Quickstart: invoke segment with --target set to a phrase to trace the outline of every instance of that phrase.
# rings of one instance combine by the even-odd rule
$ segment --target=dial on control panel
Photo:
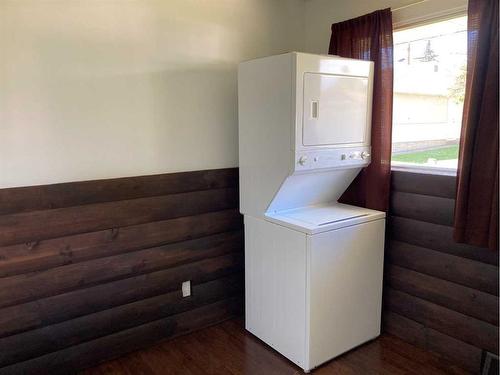
[[[364,160],[369,158],[370,157],[370,153],[364,151],[362,152],[357,151],[352,153],[349,156],[350,159],[359,159]],[[344,159],[343,157],[342,160]]]

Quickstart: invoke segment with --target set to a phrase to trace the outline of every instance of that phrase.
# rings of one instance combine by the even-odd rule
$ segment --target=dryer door
[[[304,73],[303,129],[302,140],[304,146],[328,145],[339,145],[362,144],[366,142],[369,135],[370,126],[369,121],[370,117],[368,111],[372,111],[369,103],[369,85],[368,78],[314,73]]]

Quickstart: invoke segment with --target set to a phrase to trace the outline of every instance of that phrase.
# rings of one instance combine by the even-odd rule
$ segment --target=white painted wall
[[[236,68],[239,61],[261,56],[302,49],[304,32],[304,0],[66,0],[1,0],[0,5],[0,187],[17,186],[237,166],[237,93]]]
[[[5,187],[237,166],[237,93],[236,66],[242,60],[295,50],[317,53],[327,53],[331,23],[351,18],[385,7],[398,7],[418,0],[48,0],[1,0],[0,5],[0,188]],[[394,21],[399,25],[465,8],[466,0],[428,0],[394,13]]]
[[[327,53],[328,49],[331,32],[331,24],[366,14],[376,10],[385,8],[400,9],[393,12],[393,22],[395,27],[400,27],[432,18],[437,18],[452,14],[466,10],[467,0],[368,0],[305,0],[305,51],[313,53]],[[407,7],[404,6],[414,4]]]

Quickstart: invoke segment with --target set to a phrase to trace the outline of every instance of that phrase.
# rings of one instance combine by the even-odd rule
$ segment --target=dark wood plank
[[[402,192],[393,191],[391,194],[391,211],[392,215],[443,225],[453,226],[453,221],[454,207],[455,201],[452,199]]]
[[[202,190],[238,187],[238,169],[232,168],[153,175],[133,177],[75,182],[47,185],[0,189],[0,215],[39,210],[43,210],[114,201],[173,194]]]
[[[384,335],[379,339],[384,341],[391,337],[391,339],[388,344],[390,350],[399,354],[412,364],[414,371],[416,371],[418,375],[425,374],[445,374],[468,375],[470,372],[462,368],[452,361],[449,361],[438,353],[427,351],[422,347],[420,352],[415,350],[417,347],[410,344],[402,340],[396,341],[392,340],[393,335]]]
[[[284,357],[270,348],[264,343],[248,332],[244,330],[244,321],[242,319],[229,321],[221,326],[216,326],[208,332],[203,341],[199,342],[202,346],[213,348],[214,353],[218,351],[223,347],[216,347],[207,342],[211,337],[220,337],[227,347],[233,348],[228,352],[233,359],[239,354],[240,363],[231,363],[231,372],[237,374],[242,367],[246,369],[246,366],[240,366],[244,363],[248,364],[248,369],[249,373],[283,374],[299,368],[292,364]],[[191,341],[186,338],[187,344],[182,346],[186,354],[190,354],[199,361],[200,357],[193,352],[187,350]],[[206,363],[202,363],[202,368],[213,368],[213,361]]]
[[[77,368],[169,336],[173,336],[219,320],[241,311],[243,264],[242,218],[238,213],[237,168],[73,183],[0,190],[0,362],[1,372],[27,373],[40,371],[68,373]],[[179,290],[184,280],[191,280],[194,295],[183,299]]]
[[[236,209],[222,211],[203,214],[124,227],[80,234],[41,241],[31,246],[22,244],[0,247],[0,277],[10,276],[35,271],[40,271],[59,266],[127,252],[131,251],[210,235],[242,228],[242,217]]]
[[[197,239],[137,251],[54,268],[44,271],[8,277],[0,279],[0,307],[10,306],[88,286],[111,281],[121,278],[125,278],[207,258],[219,256],[228,253],[243,250],[243,239],[241,231],[218,234]]]
[[[444,334],[436,330],[428,328],[426,329],[427,341],[427,349],[439,354],[453,362],[458,364],[463,368],[475,373],[479,373],[481,369],[482,350],[474,346]]]
[[[463,244],[457,243],[453,240],[453,228],[448,226],[439,225],[395,216],[391,216],[389,226],[390,235],[392,239],[412,244],[418,246],[436,250],[458,256],[494,265],[498,265],[498,252],[493,252],[486,248],[481,248]]]
[[[383,364],[379,365],[380,373],[384,373],[405,375],[409,374],[418,375],[415,368],[410,365],[407,360],[397,353],[391,353],[391,355],[386,355],[386,360]],[[359,359],[355,362],[358,367],[359,365],[359,372],[365,374],[370,373],[375,366],[376,366],[379,359],[380,349],[365,345],[359,353]],[[388,354],[386,348],[382,349]],[[339,362],[344,360],[340,357]]]
[[[393,288],[429,301],[498,326],[499,302],[499,298],[496,296],[440,279],[397,266],[388,264],[386,267],[385,279],[389,284]]]
[[[0,310],[0,338],[29,330],[90,314],[124,304],[178,290],[180,284],[186,280],[190,280],[194,285],[230,275],[243,270],[243,257],[241,253],[233,253],[218,257],[206,259],[196,262],[164,270],[86,288],[6,308]]]
[[[153,321],[184,312],[204,305],[235,296],[243,296],[243,281],[241,275],[237,275],[199,284],[192,285],[192,297],[183,298],[179,285],[176,291],[127,304],[53,325],[0,339],[0,367],[19,362],[65,348]]]
[[[456,176],[446,176],[418,173],[414,173],[399,171],[393,171],[391,175],[391,180],[392,190],[395,191],[427,195],[452,199],[454,200],[456,195]]]
[[[498,296],[499,289],[499,271],[498,267],[480,262],[425,248],[416,246],[398,241],[390,241],[389,245],[386,252],[386,258],[390,263],[439,278],[456,283],[491,294]]]
[[[9,366],[0,368],[0,374],[15,374],[38,373],[41,369],[51,374],[66,374],[70,371],[86,367],[90,364],[98,363],[150,345],[161,340],[174,337],[227,319],[240,313],[242,304],[241,298],[236,297],[221,301],[195,309],[112,334],[55,352]]]
[[[455,243],[452,236],[452,229],[456,181],[455,177],[403,172],[392,172],[391,217],[389,221],[389,236],[391,240],[386,253],[386,280],[391,287],[385,294],[385,303],[388,308],[406,316],[404,317],[387,310],[385,314],[397,315],[398,319],[392,318],[391,329],[402,337],[409,336],[421,344],[423,340],[427,349],[437,352],[470,371],[478,373],[481,361],[481,349],[489,348],[498,351],[498,262],[498,252],[492,252],[486,249]],[[405,326],[411,327],[405,333]]]
[[[79,233],[95,231],[175,218],[228,209],[237,207],[238,193],[236,187],[175,194],[165,196],[142,198],[72,207],[0,216],[0,246],[37,241]]]
[[[340,369],[334,367],[329,371],[321,371],[321,367],[317,372],[321,375],[342,373],[346,370],[353,373],[366,374],[372,373],[374,368],[378,368],[378,372],[382,374],[389,374],[402,375],[409,374],[418,375],[413,371],[411,370],[407,362],[398,355],[394,353],[389,354],[386,348],[378,348],[367,345],[361,347],[358,352],[356,358],[347,361],[341,356],[335,361],[343,365]],[[386,360],[380,363],[380,356],[382,350],[384,352]]]
[[[245,374],[286,375],[294,375],[303,374],[300,369],[244,330],[243,324],[232,319],[222,323],[125,356],[84,371],[84,375],[123,374],[171,375],[186,374],[224,374],[241,375]],[[421,375],[466,374],[465,370],[461,370],[442,357],[415,347],[391,335],[382,335],[380,338],[357,348],[315,369],[314,374],[321,375],[344,374],[354,375],[365,374],[402,375]]]
[[[479,373],[481,365],[482,350],[478,348],[432,329],[426,327],[422,324],[398,314],[390,311],[384,311],[384,327],[385,331],[398,337],[405,341],[422,348],[439,354],[451,361],[458,364],[463,368],[474,373]]]
[[[498,353],[498,327],[491,324],[438,305],[417,297],[387,287],[384,294],[386,307],[390,310],[420,323],[430,328],[479,348],[487,350],[494,353]]]
[[[425,326],[422,324],[386,309],[382,315],[383,321],[383,332],[386,332],[396,336],[411,344],[426,349],[426,335]]]

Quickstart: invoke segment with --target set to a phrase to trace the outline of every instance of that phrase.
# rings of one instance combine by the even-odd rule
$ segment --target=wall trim
[[[393,11],[393,17],[396,21],[393,22],[393,30],[396,31],[416,26],[419,26],[439,21],[443,21],[449,19],[465,15],[467,14],[467,4],[464,5],[427,13],[419,16],[407,17],[402,16],[398,18],[398,10]]]

